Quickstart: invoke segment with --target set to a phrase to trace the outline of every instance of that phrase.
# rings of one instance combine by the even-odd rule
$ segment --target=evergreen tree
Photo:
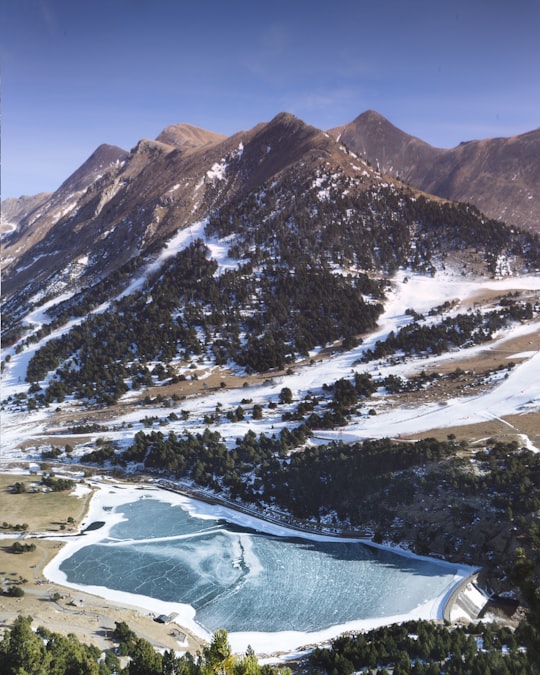
[[[4,675],[50,675],[50,656],[46,651],[43,641],[31,628],[32,620],[30,616],[20,616],[16,618],[12,627],[5,634],[0,644],[0,672]]]

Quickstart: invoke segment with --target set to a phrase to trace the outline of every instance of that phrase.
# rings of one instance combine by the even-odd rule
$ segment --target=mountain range
[[[6,200],[2,203],[3,220],[11,224],[12,231],[4,236],[2,261],[4,291],[8,295],[32,282],[32,289],[60,281],[66,284],[66,269],[71,279],[79,258],[85,258],[84,283],[93,283],[136,256],[150,252],[177,229],[207,217],[239,197],[272,184],[294,188],[311,177],[339,171],[362,186],[361,192],[383,183],[412,195],[411,186],[441,198],[473,204],[488,216],[528,230],[537,230],[540,222],[540,129],[509,139],[495,139],[465,143],[451,150],[440,150],[401,131],[377,113],[368,111],[346,125],[324,133],[285,113],[246,132],[227,137],[186,124],[170,125],[154,140],[141,140],[130,152],[104,144],[53,193]],[[281,182],[286,175],[288,186]]]
[[[448,265],[465,273],[498,274],[539,268],[539,237],[483,215],[476,207],[429,194],[388,175],[398,164],[411,180],[430,175],[429,166],[442,165],[456,150],[443,153],[398,131],[376,113],[367,112],[339,131],[324,132],[285,112],[270,121],[227,138],[183,123],[168,127],[154,140],[143,139],[130,151],[104,144],[52,194],[7,204],[17,220],[3,242],[4,345],[28,332],[22,320],[27,312],[46,303],[54,325],[125,296],[136,279],[144,281],[144,296],[108,310],[116,319],[127,314],[150,322],[145,297],[153,297],[153,306],[166,314],[170,332],[165,364],[186,346],[210,353],[218,363],[231,362],[261,371],[305,356],[309,350],[339,339],[350,341],[375,323],[385,279],[401,268],[432,273]],[[164,348],[158,339],[152,349],[133,340],[117,360],[126,364],[134,358],[143,369],[148,359],[160,358]],[[147,272],[177,236],[191,236],[191,244],[157,277]],[[208,240],[214,238],[234,261],[227,274],[216,276],[209,263]],[[70,355],[66,346],[54,358],[56,368]],[[120,395],[125,374],[118,373],[113,399]],[[196,289],[182,267],[190,268],[199,276]],[[508,149],[521,144],[526,157],[527,142],[518,140],[502,143]],[[197,325],[207,333],[204,343],[192,333]],[[117,330],[127,341],[130,332],[122,320]],[[29,379],[46,375],[43,363]],[[492,163],[492,176],[508,164]],[[486,147],[500,148],[501,141],[481,142]],[[473,160],[459,174],[474,172]],[[186,303],[200,307],[195,315]],[[96,350],[101,329],[95,328]],[[70,348],[81,349],[77,339]]]
[[[103,144],[55,192],[3,202],[2,279],[2,452],[8,461],[58,461],[150,472],[213,492],[249,508],[273,508],[318,526],[349,528],[380,540],[407,541],[416,552],[435,553],[495,570],[489,583],[503,589],[510,558],[519,546],[532,556],[538,547],[537,513],[540,507],[537,458],[539,409],[538,345],[540,244],[534,213],[538,199],[537,131],[512,139],[470,142],[452,150],[439,150],[398,130],[370,111],[344,127],[323,132],[286,112],[228,138],[184,123],[165,128],[155,140],[143,139],[130,150]],[[398,436],[438,434],[416,445]],[[476,191],[458,201],[451,194],[460,187]],[[498,218],[503,207],[513,217],[506,223]],[[484,441],[503,432],[505,442]]]

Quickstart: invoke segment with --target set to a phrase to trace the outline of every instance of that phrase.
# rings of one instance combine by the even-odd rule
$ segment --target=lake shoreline
[[[145,478],[138,482],[123,482],[112,480],[101,481],[101,490],[94,494],[85,517],[81,522],[81,529],[87,529],[86,533],[75,538],[70,537],[62,551],[48,564],[44,571],[46,576],[57,584],[74,590],[112,599],[118,604],[139,607],[149,614],[177,614],[176,623],[200,640],[208,640],[211,635],[197,624],[193,609],[189,606],[111,590],[104,587],[88,587],[69,584],[59,569],[61,562],[72,555],[75,549],[91,544],[94,539],[101,539],[121,519],[118,514],[102,513],[103,502],[122,504],[151,496],[169,503],[182,503],[186,506],[185,500],[196,500],[187,508],[195,508],[198,516],[218,518],[261,532],[278,536],[301,537],[315,541],[353,542],[384,550],[407,557],[423,560],[454,570],[455,582],[447,593],[426,607],[421,607],[409,614],[354,621],[344,625],[310,633],[302,633],[286,631],[269,634],[257,633],[230,633],[231,643],[235,651],[242,652],[249,643],[259,653],[272,653],[276,651],[293,651],[306,644],[313,644],[328,640],[343,632],[366,630],[382,625],[417,618],[442,620],[447,602],[456,585],[469,578],[478,569],[426,557],[418,556],[408,551],[391,546],[386,546],[358,537],[345,537],[336,533],[321,533],[266,520],[263,515],[255,515],[242,509],[234,509],[232,505],[209,496],[203,500],[191,490],[184,490],[179,486],[165,489],[158,481]],[[98,530],[88,531],[89,524],[106,519],[107,524]]]
[[[260,640],[260,634],[243,633],[231,634],[231,643],[237,654],[245,651],[246,644],[251,644],[259,655],[279,654],[284,655],[326,641],[344,632],[355,632],[414,618],[441,620],[453,613],[448,603],[456,603],[456,587],[465,588],[477,569],[433,558],[418,556],[404,549],[375,543],[360,537],[344,536],[337,533],[318,533],[301,528],[265,520],[264,514],[255,515],[211,496],[203,496],[181,486],[165,487],[157,480],[145,477],[122,480],[105,476],[97,480],[89,481],[92,491],[86,510],[80,521],[77,533],[57,535],[35,533],[34,537],[41,537],[62,547],[52,550],[35,574],[43,573],[40,584],[16,602],[21,608],[19,613],[30,614],[52,630],[58,630],[58,614],[69,613],[67,602],[73,602],[73,597],[83,598],[84,610],[79,608],[77,614],[70,613],[70,625],[74,618],[86,641],[96,642],[96,632],[100,633],[98,642],[103,648],[108,640],[102,637],[114,627],[115,617],[125,613],[132,628],[159,648],[168,648],[195,653],[210,635],[195,622],[194,613],[188,605],[178,612],[178,603],[168,603],[137,595],[111,591],[104,587],[97,588],[69,584],[59,569],[61,562],[72,555],[75,549],[89,544],[95,538],[101,538],[120,518],[110,511],[103,512],[103,500],[120,504],[151,496],[169,503],[189,499],[207,506],[199,508],[206,512],[212,511],[212,517],[232,521],[243,526],[279,536],[303,537],[311,540],[352,541],[398,554],[452,567],[456,572],[456,579],[448,593],[431,606],[421,608],[414,616],[408,615],[356,621],[337,631],[335,627],[313,633],[274,632],[269,639]],[[65,597],[66,602],[59,601],[52,614],[34,614],[30,607],[37,593],[49,598],[53,590]],[[179,613],[173,625],[163,626],[152,621],[156,615]],[[186,635],[185,641],[171,640],[171,634],[173,628]],[[94,522],[105,522],[100,529],[90,529]],[[96,623],[101,623],[100,631],[96,631]]]
[[[14,557],[3,557],[4,568],[11,569],[14,562],[18,575],[27,579],[22,587],[25,596],[19,598],[0,596],[0,632],[12,625],[17,616],[30,616],[33,620],[33,628],[41,626],[64,635],[75,634],[81,642],[95,645],[104,650],[114,647],[112,635],[116,622],[125,621],[138,636],[148,641],[158,650],[170,649],[178,653],[190,652],[195,655],[205,642],[180,626],[173,632],[174,627],[156,623],[153,616],[137,603],[117,602],[106,596],[91,593],[88,589],[74,589],[63,583],[61,579],[48,578],[45,570],[57,557],[62,555],[70,541],[84,539],[85,535],[81,536],[82,526],[91,509],[93,490],[81,490],[77,484],[76,495],[84,500],[83,509],[78,518],[78,530],[74,532],[59,533],[36,530],[31,530],[24,535],[26,540],[36,544],[35,551]],[[0,533],[0,548],[7,552],[9,547],[20,534]],[[26,474],[9,471],[7,475],[22,476]]]

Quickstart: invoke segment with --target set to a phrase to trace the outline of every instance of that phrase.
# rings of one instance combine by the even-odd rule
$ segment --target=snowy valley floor
[[[276,372],[262,376],[249,376],[238,370],[221,370],[206,362],[178,365],[178,370],[188,375],[185,381],[173,386],[159,386],[144,394],[127,394],[110,410],[95,410],[69,398],[57,406],[32,412],[10,404],[2,412],[1,460],[39,459],[43,445],[70,443],[75,449],[74,457],[87,451],[101,433],[72,436],[66,430],[75,424],[96,422],[107,426],[106,438],[127,447],[136,432],[146,428],[142,419],[150,416],[163,421],[173,412],[189,414],[189,420],[166,421],[168,429],[180,434],[186,430],[195,433],[205,429],[204,416],[221,407],[223,412],[241,405],[246,399],[265,408],[263,419],[231,422],[224,415],[216,429],[230,442],[249,431],[271,435],[283,426],[282,415],[288,408],[281,406],[274,410],[266,410],[268,403],[277,401],[282,387],[290,387],[295,402],[290,409],[308,393],[317,393],[324,383],[331,383],[354,372],[368,372],[374,377],[410,377],[423,371],[446,373],[460,369],[464,373],[451,387],[448,382],[406,395],[375,394],[366,405],[378,414],[356,416],[347,427],[316,435],[323,439],[360,440],[366,438],[417,436],[444,430],[461,438],[467,433],[480,437],[485,433],[512,433],[533,447],[540,447],[540,320],[516,324],[500,332],[492,342],[427,357],[409,357],[393,363],[377,361],[365,364],[357,362],[364,352],[411,320],[407,310],[423,313],[447,301],[456,303],[455,313],[470,311],[494,297],[516,291],[524,293],[534,303],[540,299],[540,276],[515,277],[498,280],[471,280],[442,273],[434,277],[402,275],[395,283],[395,290],[390,294],[376,331],[366,337],[360,346],[348,352],[326,349],[312,355],[309,363],[298,365],[288,372]],[[15,349],[6,350],[10,358],[2,378],[1,400],[15,397],[27,388],[24,382],[27,363],[40,343],[17,354]],[[175,393],[180,400],[171,407],[141,405],[140,401],[146,393],[168,397]],[[502,370],[481,378],[481,373],[498,367]],[[36,313],[30,320],[39,325],[44,318]],[[502,369],[514,364],[508,372]]]

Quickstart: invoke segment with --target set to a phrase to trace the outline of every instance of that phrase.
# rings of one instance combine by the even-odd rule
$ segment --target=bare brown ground
[[[533,351],[540,349],[540,331],[527,335],[509,339],[497,344],[497,346],[488,346],[480,352],[474,356],[469,358],[465,357],[458,352],[449,356],[448,360],[442,361],[436,368],[437,372],[446,373],[451,372],[458,367],[464,370],[469,370],[476,371],[496,368],[500,365],[507,366],[512,362],[518,363],[522,361],[524,357],[519,357],[520,354]]]
[[[144,414],[143,400],[148,397],[153,399],[160,395],[165,399],[169,399],[175,395],[180,403],[185,397],[202,396],[224,389],[233,389],[260,382],[270,376],[262,375],[238,376],[232,373],[220,372],[211,372],[204,380],[190,379],[173,384],[149,387],[139,396],[118,403],[108,408],[98,408],[92,409],[82,404],[79,409],[76,402],[71,410],[59,411],[54,416],[54,420],[51,425],[65,424],[70,422],[106,424],[110,421],[135,410],[139,410]],[[207,375],[203,369],[192,371],[196,376]],[[81,437],[81,442],[88,440]],[[69,438],[76,440],[74,435]]]
[[[452,427],[446,427],[442,429],[434,429],[402,437],[404,438],[417,439],[433,437],[443,441],[453,434],[458,441],[466,440],[472,443],[479,440],[492,438],[504,442],[510,442],[514,440],[522,442],[520,435],[526,434],[536,447],[540,447],[540,413],[529,413],[531,414],[506,416],[500,420],[490,420],[482,423]]]
[[[528,357],[519,354],[540,350],[540,331],[525,336],[511,338],[500,343],[495,347],[488,346],[472,358],[464,358],[458,353],[437,364],[435,368],[426,369],[427,373],[435,372],[443,374],[455,373],[458,368],[463,372],[454,380],[435,381],[428,389],[419,392],[409,393],[394,397],[394,404],[412,407],[416,405],[435,401],[439,402],[457,396],[477,394],[491,386],[483,383],[483,377],[499,367],[507,367],[513,363],[518,364]],[[505,415],[500,419],[491,420],[480,423],[431,430],[412,435],[416,438],[435,437],[443,440],[449,434],[453,434],[460,440],[466,439],[472,441],[489,437],[505,438],[509,440],[518,439],[519,434],[526,434],[536,446],[540,446],[540,413]]]

